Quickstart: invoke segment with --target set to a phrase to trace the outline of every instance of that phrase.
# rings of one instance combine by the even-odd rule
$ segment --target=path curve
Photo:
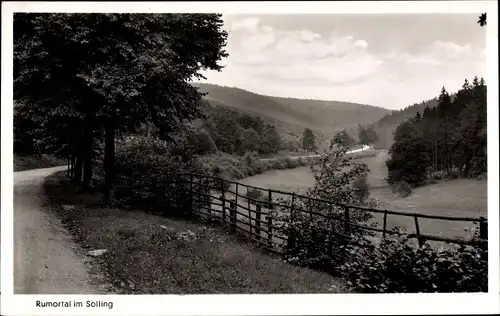
[[[294,156],[288,156],[287,158],[294,160],[297,160],[301,158],[305,159],[308,158],[317,158],[322,156],[319,154],[314,154],[316,155],[312,155]],[[372,148],[372,147],[367,145],[363,145],[363,147],[358,149],[350,150],[352,151],[347,151],[346,154],[350,154],[368,150]],[[279,158],[262,158],[261,161],[267,161],[276,160]]]
[[[82,256],[77,254],[77,247],[72,241],[67,231],[63,229],[60,220],[50,213],[42,208],[42,186],[44,178],[58,171],[64,170],[66,166],[14,172],[14,294],[103,294],[101,289],[93,282],[88,272]]]

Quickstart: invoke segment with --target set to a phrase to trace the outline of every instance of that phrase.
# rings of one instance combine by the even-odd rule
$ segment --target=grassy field
[[[44,185],[44,190],[51,207],[67,227],[76,241],[80,243],[84,249],[107,249],[108,251],[96,259],[102,266],[111,282],[125,294],[218,294],[331,293],[341,292],[343,288],[341,281],[329,275],[308,269],[296,267],[262,251],[243,239],[227,233],[222,227],[208,223],[192,222],[161,217],[145,213],[143,210],[132,210],[104,208],[97,207],[95,203],[100,196],[93,194],[77,194],[77,188],[69,183],[64,177],[62,172],[48,178]]]
[[[411,195],[405,198],[398,197],[393,194],[391,189],[384,180],[387,172],[385,164],[387,157],[387,151],[378,151],[377,156],[361,158],[369,166],[370,170],[368,181],[370,188],[370,197],[377,200],[380,204],[380,208],[390,210],[412,213],[417,213],[433,215],[473,217],[487,217],[487,181],[463,179],[444,181],[414,189]],[[252,186],[304,193],[314,185],[314,178],[308,166],[289,170],[275,170],[241,180],[240,182]],[[419,224],[422,233],[448,237],[469,237],[471,233],[467,230],[475,226],[473,223],[420,219]],[[388,219],[388,228],[396,227],[403,227],[414,233],[414,219],[409,217],[390,215]],[[375,221],[381,226],[381,218],[376,216]]]

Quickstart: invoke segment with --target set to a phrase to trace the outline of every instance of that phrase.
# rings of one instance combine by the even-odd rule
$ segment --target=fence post
[[[424,246],[423,245],[423,240],[420,235],[420,232],[418,220],[418,215],[416,214],[414,214],[414,218],[416,231],[417,239],[420,247]]]
[[[295,220],[294,201],[295,203],[295,194],[293,191],[292,196],[291,202],[290,213],[291,223],[292,229],[288,231],[289,236],[288,237],[287,242],[287,246],[288,250],[294,250],[296,246],[295,226],[296,225]]]
[[[268,244],[269,248],[273,248],[272,238],[273,234],[272,225],[272,216],[268,213],[267,217],[268,231]]]
[[[484,240],[487,240],[488,238],[488,224],[485,218],[484,217],[480,217],[480,221],[479,225],[480,231],[480,235],[479,237]]]
[[[204,197],[202,196],[202,192],[203,182],[202,184],[203,179],[201,175],[199,178],[198,189],[198,201],[197,212],[200,214],[202,214],[202,208],[206,206],[205,204],[204,206]]]
[[[344,206],[344,217],[345,221],[344,224],[344,231],[346,235],[350,235],[350,215],[349,208],[348,206]]]
[[[271,211],[273,209],[273,205],[271,204],[272,202],[272,192],[270,188],[268,191],[268,199],[269,203],[268,207]]]
[[[387,223],[387,217],[388,215],[387,210],[384,210],[383,228],[383,237],[384,239],[386,235]]]
[[[236,206],[235,199],[234,201],[230,201],[230,217],[231,229],[234,231],[236,231]]]
[[[479,224],[480,232],[480,237],[483,241],[487,241],[488,239],[488,224],[487,220],[483,217],[480,217],[481,220]],[[487,242],[481,242],[480,246],[483,251],[487,250]]]
[[[225,196],[224,179],[221,178],[221,195],[222,213],[222,219],[224,224],[226,221],[225,216],[226,218],[225,209],[226,201]]]
[[[252,238],[252,225],[251,206],[250,199],[247,198],[248,215],[249,225],[249,230],[251,238]]]
[[[238,205],[238,204],[237,200],[238,202],[239,190],[239,183],[236,183],[235,192],[235,209],[237,209]]]
[[[255,229],[255,233],[258,235],[257,240],[260,240],[261,236],[261,229],[260,231],[261,223],[261,206],[258,202],[256,205],[256,207],[255,224],[256,228]]]

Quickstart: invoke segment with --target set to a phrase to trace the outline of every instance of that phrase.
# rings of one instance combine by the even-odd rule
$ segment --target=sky
[[[274,96],[311,99],[345,101],[378,106],[390,109],[399,109],[437,96],[443,86],[450,92],[458,90],[467,77],[470,81],[475,76],[486,76],[486,30],[477,24],[478,14],[322,14],[240,15],[223,15],[224,28],[228,33],[226,50],[230,55],[220,63],[226,67],[220,72],[208,71],[203,73],[207,79],[203,82],[244,89],[255,93]]]

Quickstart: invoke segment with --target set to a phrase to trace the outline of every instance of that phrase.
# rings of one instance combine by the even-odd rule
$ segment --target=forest
[[[394,140],[389,152],[392,157],[386,162],[389,172],[387,180],[391,184],[404,181],[412,185],[418,185],[428,178],[437,177],[443,174],[449,177],[476,177],[487,173],[487,118],[486,97],[487,87],[484,79],[475,77],[471,83],[466,79],[461,89],[455,95],[450,95],[444,87],[437,99],[437,106],[424,108],[423,113],[417,112],[415,116],[404,121],[395,129]]]

